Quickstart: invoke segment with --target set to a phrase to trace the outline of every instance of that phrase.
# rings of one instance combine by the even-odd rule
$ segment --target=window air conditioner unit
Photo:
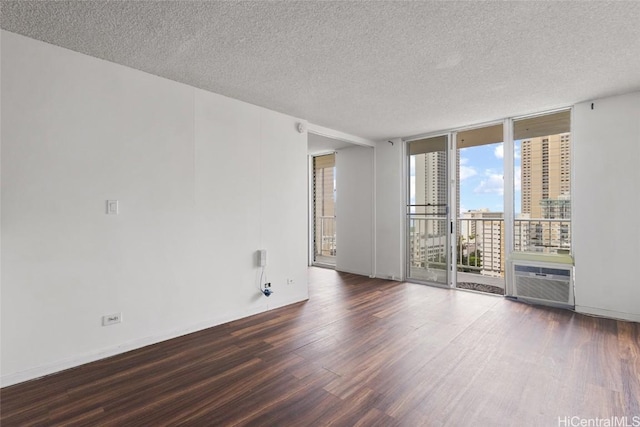
[[[572,258],[560,257],[556,259],[552,256],[545,256],[521,257],[530,259],[512,259],[513,297],[534,303],[574,309],[573,274]]]

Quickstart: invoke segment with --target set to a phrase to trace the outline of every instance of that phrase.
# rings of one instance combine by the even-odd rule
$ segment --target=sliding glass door
[[[455,241],[456,276],[455,287],[504,295],[505,285],[505,232],[504,209],[504,128],[503,123],[460,131],[455,133],[456,175],[456,187],[455,202],[456,206]]]
[[[521,118],[508,119],[479,127],[462,129],[439,136],[425,137],[408,141],[406,146],[408,178],[406,209],[406,277],[410,280],[505,295],[506,278],[511,274],[506,263],[517,252],[533,252],[551,256],[571,254],[571,158],[570,109]]]
[[[314,234],[314,265],[327,266],[334,267],[336,263],[335,259],[336,255],[336,225],[335,210],[336,206],[335,193],[335,154],[331,154],[318,156],[313,157],[313,198],[314,222],[313,226]]]
[[[448,136],[445,135],[408,142],[409,183],[406,209],[407,221],[407,275],[409,279],[448,286],[449,274],[450,223],[448,201]]]
[[[496,125],[439,136],[410,141],[407,146],[409,178],[406,210],[407,220],[407,276],[409,280],[500,294],[504,294],[505,258],[504,244],[505,240],[503,195],[504,191],[503,168],[503,123]]]

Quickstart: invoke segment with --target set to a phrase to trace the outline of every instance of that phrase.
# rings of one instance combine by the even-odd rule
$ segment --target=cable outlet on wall
[[[267,255],[266,249],[261,249],[257,251],[258,266],[263,268],[266,267],[267,263],[266,257]]]
[[[119,323],[123,322],[122,321],[122,314],[120,313],[114,313],[116,314],[106,315],[102,317],[102,326],[107,326]]]

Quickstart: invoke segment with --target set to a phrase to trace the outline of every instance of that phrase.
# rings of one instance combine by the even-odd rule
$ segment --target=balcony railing
[[[504,219],[486,219],[457,219],[458,236],[456,241],[457,253],[457,269],[461,272],[474,273],[492,277],[504,277]]]
[[[505,243],[504,222],[502,218],[465,218],[456,220],[458,233],[456,238],[458,279],[466,281],[475,276],[474,282],[504,287],[505,255]],[[447,257],[447,237],[448,229],[446,220],[410,216],[409,231],[410,264],[412,276],[423,277],[419,270],[433,271],[446,269]],[[515,219],[514,224],[514,251],[522,251],[552,253],[569,250],[571,241],[571,219]],[[499,280],[490,280],[491,277]]]
[[[336,237],[335,216],[320,216],[316,218],[316,257],[320,256],[323,257],[335,257],[336,253]]]
[[[514,222],[514,250],[519,251],[552,253],[556,253],[570,250],[571,242],[571,219],[516,219]]]

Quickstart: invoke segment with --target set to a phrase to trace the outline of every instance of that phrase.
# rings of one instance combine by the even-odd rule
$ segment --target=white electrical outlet
[[[294,284],[295,280],[294,282],[294,279],[290,278],[287,279],[287,284],[289,285]]]
[[[107,326],[119,323],[123,322],[122,321],[122,314],[120,313],[114,313],[116,314],[106,315],[102,317],[102,326]]]

